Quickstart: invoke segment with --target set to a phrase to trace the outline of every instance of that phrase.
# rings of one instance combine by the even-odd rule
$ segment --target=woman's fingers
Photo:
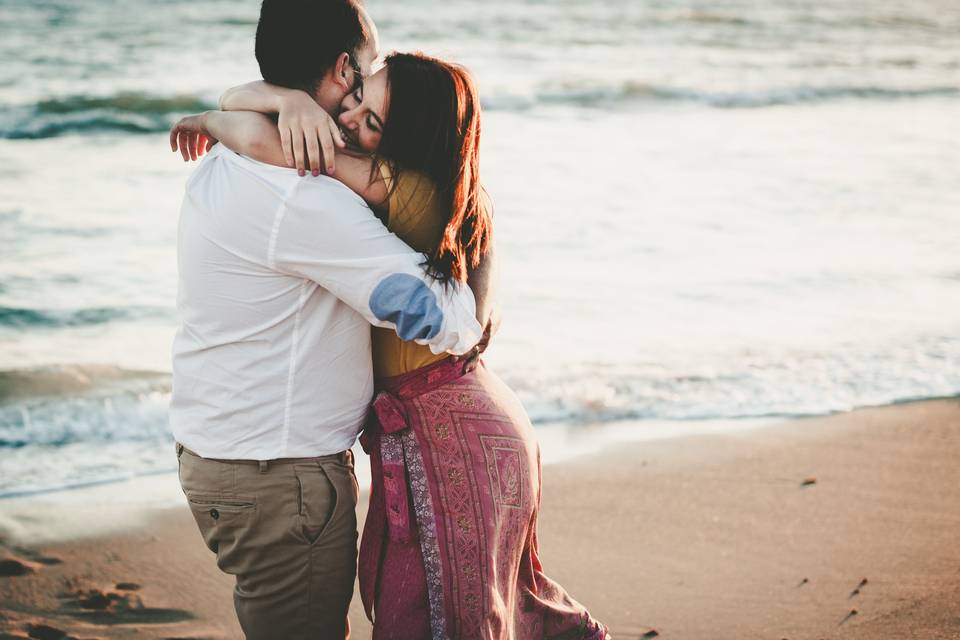
[[[318,144],[318,139],[315,133],[311,135],[306,135],[307,152],[309,160],[309,168],[314,176],[320,175],[320,144]]]
[[[281,144],[284,156],[287,166],[291,168],[295,166],[295,161],[292,149],[291,130],[283,125],[280,129],[281,139]]]
[[[322,159],[325,164],[324,172],[328,175],[333,175],[335,170],[335,160],[334,141],[331,133],[329,127],[325,127],[321,125],[314,130],[314,134],[319,140],[323,153]],[[315,167],[319,168],[324,165],[318,163]]]
[[[346,142],[344,141],[339,128],[336,122],[331,118],[327,122],[329,128],[335,145],[340,148],[346,148]]]
[[[305,175],[304,164],[304,141],[302,135],[298,137],[295,133],[292,137],[292,144],[295,166],[297,169],[300,176]]]
[[[308,105],[288,101],[280,109],[278,124],[281,136],[281,143],[288,166],[296,167],[301,177],[307,170],[316,176],[322,172],[332,176],[335,170],[335,152],[337,147],[346,147],[334,119],[311,100]]]
[[[182,129],[179,131],[178,140],[179,148],[184,161],[185,162],[189,162],[189,133]]]
[[[216,140],[212,140],[207,134],[201,122],[197,116],[188,116],[179,120],[171,129],[169,137],[169,143],[172,152],[179,151],[184,161],[188,162],[192,160],[196,161],[215,144]]]

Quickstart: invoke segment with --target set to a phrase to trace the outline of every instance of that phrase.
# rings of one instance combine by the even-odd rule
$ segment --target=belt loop
[[[262,473],[267,473],[269,469],[269,461],[264,460],[260,460],[262,461],[259,461],[259,471],[262,475]]]

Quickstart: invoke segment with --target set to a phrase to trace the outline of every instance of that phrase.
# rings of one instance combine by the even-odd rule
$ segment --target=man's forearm
[[[496,303],[496,298],[498,279],[498,266],[495,254],[494,242],[491,242],[487,253],[482,257],[479,266],[470,269],[468,275],[468,284],[473,292],[476,302],[476,317],[482,326],[486,326]]]

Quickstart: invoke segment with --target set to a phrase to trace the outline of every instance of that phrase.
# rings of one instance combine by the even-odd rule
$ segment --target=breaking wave
[[[215,108],[214,104],[199,97],[190,95],[166,97],[134,92],[124,92],[104,97],[78,96],[46,99],[30,105],[9,107],[0,111],[0,138],[13,139],[36,139],[56,137],[61,135],[110,132],[133,133],[154,133],[167,131],[173,122],[181,115]]]
[[[690,88],[656,85],[633,81],[597,87],[579,87],[567,84],[557,88],[549,87],[528,93],[494,92],[482,98],[484,107],[496,111],[526,110],[539,106],[569,106],[591,108],[614,108],[642,103],[674,102],[696,104],[719,109],[759,108],[783,105],[817,103],[844,100],[892,100],[960,96],[960,86],[893,87],[875,86],[799,86],[763,89],[752,91],[707,91]],[[166,97],[133,92],[126,92],[106,97],[76,96],[43,100],[31,105],[0,108],[0,139],[40,139],[72,134],[116,133],[137,134],[152,134],[164,132],[182,115],[216,108],[215,103],[193,95]]]

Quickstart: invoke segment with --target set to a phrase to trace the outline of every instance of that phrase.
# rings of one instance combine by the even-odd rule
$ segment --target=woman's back
[[[430,254],[437,246],[446,223],[445,214],[437,196],[436,188],[430,179],[417,172],[406,171],[400,175],[399,180],[389,199],[388,229],[417,251]],[[373,368],[377,378],[400,375],[444,359],[447,354],[433,354],[429,347],[401,340],[392,329],[373,328],[372,339]],[[381,163],[381,172],[389,190],[393,188],[393,179],[385,163]]]

